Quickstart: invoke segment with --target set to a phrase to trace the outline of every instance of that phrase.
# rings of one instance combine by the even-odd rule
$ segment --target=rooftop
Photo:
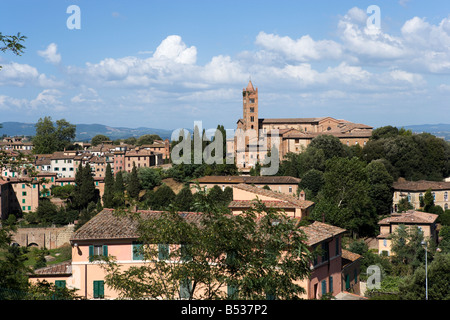
[[[324,223],[316,221],[308,226],[301,226],[300,229],[304,231],[307,237],[307,244],[310,246],[314,245],[326,240],[333,238],[334,237],[347,231],[341,228]]]
[[[425,212],[416,211],[412,210],[407,211],[407,212],[399,214],[393,214],[390,216],[379,221],[378,224],[382,225],[386,225],[394,223],[395,224],[430,224],[435,222],[439,215]]]

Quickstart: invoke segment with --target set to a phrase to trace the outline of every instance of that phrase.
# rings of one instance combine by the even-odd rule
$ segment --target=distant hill
[[[170,139],[172,134],[171,130],[141,127],[137,128],[114,127],[98,124],[76,124],[76,141],[88,141],[98,134],[102,134],[107,136],[112,140],[129,138],[130,137],[139,137],[146,134],[157,134],[163,139]],[[2,122],[3,128],[0,128],[0,136],[4,134],[11,136],[35,136],[35,123],[6,122]]]
[[[434,135],[447,141],[450,141],[450,124],[425,124],[421,125],[416,125],[404,126],[405,129],[410,130],[415,133],[421,133],[426,132]]]

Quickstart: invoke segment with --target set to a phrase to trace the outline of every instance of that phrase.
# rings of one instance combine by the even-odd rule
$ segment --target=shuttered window
[[[144,260],[143,247],[142,243],[137,242],[133,242],[132,246],[133,254],[132,252],[133,260]]]
[[[93,291],[94,298],[104,298],[104,281],[94,281],[93,284]]]
[[[322,295],[325,295],[327,292],[327,287],[326,280],[324,280],[321,282],[322,286]]]
[[[170,249],[168,244],[158,244],[158,259],[161,260],[168,260],[169,258]]]

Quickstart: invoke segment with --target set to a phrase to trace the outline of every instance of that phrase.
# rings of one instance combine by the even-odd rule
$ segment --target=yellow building
[[[450,182],[442,181],[428,181],[424,180],[416,181],[407,181],[401,177],[398,181],[394,182],[393,187],[394,191],[393,198],[393,209],[395,213],[397,210],[398,204],[402,198],[407,198],[410,203],[412,204],[414,209],[421,209],[420,200],[424,196],[426,191],[430,189],[434,198],[434,204],[440,206],[445,210],[449,209],[450,202],[449,198],[450,190]]]
[[[378,241],[378,248],[379,254],[383,253],[391,256],[391,245],[392,243],[391,236],[401,224],[410,227],[417,227],[423,231],[424,238],[437,240],[436,221],[438,215],[429,213],[411,210],[404,213],[398,214],[393,214],[389,217],[377,222],[380,226],[380,233],[377,237]]]

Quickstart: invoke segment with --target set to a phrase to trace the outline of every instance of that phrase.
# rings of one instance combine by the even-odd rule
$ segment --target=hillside
[[[76,124],[76,141],[88,141],[98,134],[102,134],[108,136],[111,140],[124,139],[130,137],[139,137],[146,134],[157,134],[163,139],[170,138],[173,131],[161,129],[141,127],[137,128],[117,127],[113,127],[100,124]],[[35,124],[30,123],[10,122],[2,122],[3,128],[0,128],[0,135],[5,134],[9,136],[31,136],[35,135]]]

